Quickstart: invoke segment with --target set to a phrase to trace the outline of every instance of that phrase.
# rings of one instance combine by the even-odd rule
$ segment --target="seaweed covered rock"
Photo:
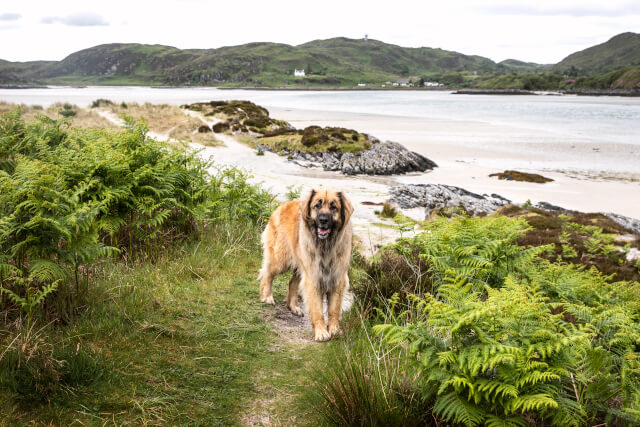
[[[425,207],[425,218],[428,218],[432,210],[442,209],[452,207],[459,207],[470,213],[477,214],[489,214],[510,203],[511,201],[497,194],[483,195],[476,194],[459,187],[437,184],[418,184],[414,185],[408,185],[391,187],[390,192],[391,196],[390,201],[396,204],[402,208],[408,208]]]
[[[545,177],[541,175],[533,173],[522,172],[514,170],[506,170],[503,172],[490,174],[489,177],[496,177],[502,180],[516,181],[527,182],[539,183],[543,184],[545,183],[554,181],[553,179]]]

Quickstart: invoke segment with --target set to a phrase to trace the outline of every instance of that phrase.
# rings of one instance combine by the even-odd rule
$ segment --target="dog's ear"
[[[353,212],[354,208],[349,200],[342,192],[337,192],[340,202],[341,210],[340,208],[341,221],[343,226],[347,224]]]
[[[299,204],[300,215],[305,221],[309,221],[311,217],[311,204],[314,197],[316,193],[315,189],[313,189],[303,198],[302,198]]]

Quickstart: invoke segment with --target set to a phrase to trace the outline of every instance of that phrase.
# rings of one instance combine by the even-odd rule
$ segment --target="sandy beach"
[[[391,176],[348,176],[315,168],[305,168],[267,151],[264,156],[257,156],[254,150],[227,135],[216,135],[225,142],[225,147],[203,147],[200,155],[212,159],[218,164],[240,167],[252,173],[255,180],[284,199],[284,194],[293,187],[305,190],[320,186],[344,190],[355,203],[354,229],[366,252],[371,253],[379,246],[395,239],[400,233],[389,226],[393,224],[380,218],[374,213],[381,207],[361,204],[365,202],[380,203],[387,199],[389,187],[394,185],[428,183],[455,185],[477,193],[497,193],[517,203],[544,201],[570,209],[588,212],[611,212],[640,219],[640,182],[607,179],[549,171],[544,165],[563,154],[563,147],[556,147],[554,154],[544,150],[539,153],[514,146],[507,150],[499,143],[492,144],[491,148],[469,144],[467,140],[505,140],[518,134],[519,130],[473,122],[447,122],[389,116],[297,110],[272,108],[270,116],[286,120],[296,127],[314,125],[346,127],[369,133],[383,140],[397,141],[435,161],[440,166],[431,172]],[[546,184],[540,184],[498,180],[487,175],[512,168],[541,173],[556,180]],[[424,219],[424,209],[414,209],[403,212],[417,219]],[[580,146],[579,150],[587,157],[592,155],[589,147]]]
[[[405,117],[270,108],[272,116],[286,120],[296,127],[303,127],[315,124],[347,127],[371,134],[382,140],[396,141],[436,162],[440,166],[430,173],[395,176],[391,179],[399,184],[422,183],[434,183],[454,185],[479,193],[497,193],[518,203],[544,201],[570,209],[593,212],[606,211],[640,219],[640,150],[637,145],[596,142],[578,138],[569,141],[547,132],[491,124],[477,121],[433,120]],[[506,169],[515,169],[542,174],[553,179],[552,183],[540,184],[498,180],[487,175]]]

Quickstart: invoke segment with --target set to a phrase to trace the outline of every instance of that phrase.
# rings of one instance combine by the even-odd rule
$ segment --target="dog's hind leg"
[[[299,316],[303,316],[303,312],[298,303],[298,290],[301,277],[298,270],[294,269],[289,283],[289,287],[287,299],[287,305],[293,314]]]

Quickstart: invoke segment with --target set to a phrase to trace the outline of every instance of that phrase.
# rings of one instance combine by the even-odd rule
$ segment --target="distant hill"
[[[417,83],[420,79],[438,81],[452,87],[483,87],[490,88],[545,87],[550,89],[568,85],[565,80],[599,75],[610,72],[624,70],[640,63],[640,34],[623,33],[602,44],[574,53],[556,65],[543,65],[511,59],[496,63],[487,58],[434,48],[408,48],[373,40],[338,38],[313,41],[296,46],[274,43],[252,43],[215,49],[182,49],[160,45],[126,44],[106,44],[78,51],[59,61],[11,62],[0,60],[0,84],[62,84],[79,85],[100,84],[123,85],[169,85],[299,87],[352,87],[360,83],[379,86],[387,81],[412,80]],[[617,74],[588,81],[591,86],[601,86],[623,75]],[[623,77],[618,85],[636,87],[636,73],[632,72]],[[305,69],[305,77],[294,77],[294,69]]]
[[[272,43],[253,43],[216,49],[191,49],[183,50],[168,46],[132,44],[113,44],[101,45],[73,53],[61,61],[31,68],[17,63],[0,63],[0,75],[4,81],[10,80],[16,66],[22,70],[20,84],[27,80],[43,83],[105,84],[212,85],[226,84],[263,85],[268,86],[294,84],[344,85],[349,86],[362,82],[374,83],[451,71],[484,73],[500,71],[500,67],[488,58],[432,48],[407,48],[372,40],[335,38],[326,40],[317,40],[297,46]],[[307,74],[304,78],[294,78],[293,69],[304,69]]]
[[[603,43],[572,54],[567,57],[552,67],[552,71],[572,75],[587,75],[612,71],[621,68],[636,65],[640,65],[640,34],[630,32],[626,32],[618,35]]]
[[[503,66],[506,70],[516,72],[533,72],[544,69],[549,67],[548,65],[544,65],[530,62],[526,62],[514,59],[508,59],[498,63],[498,65]]]

